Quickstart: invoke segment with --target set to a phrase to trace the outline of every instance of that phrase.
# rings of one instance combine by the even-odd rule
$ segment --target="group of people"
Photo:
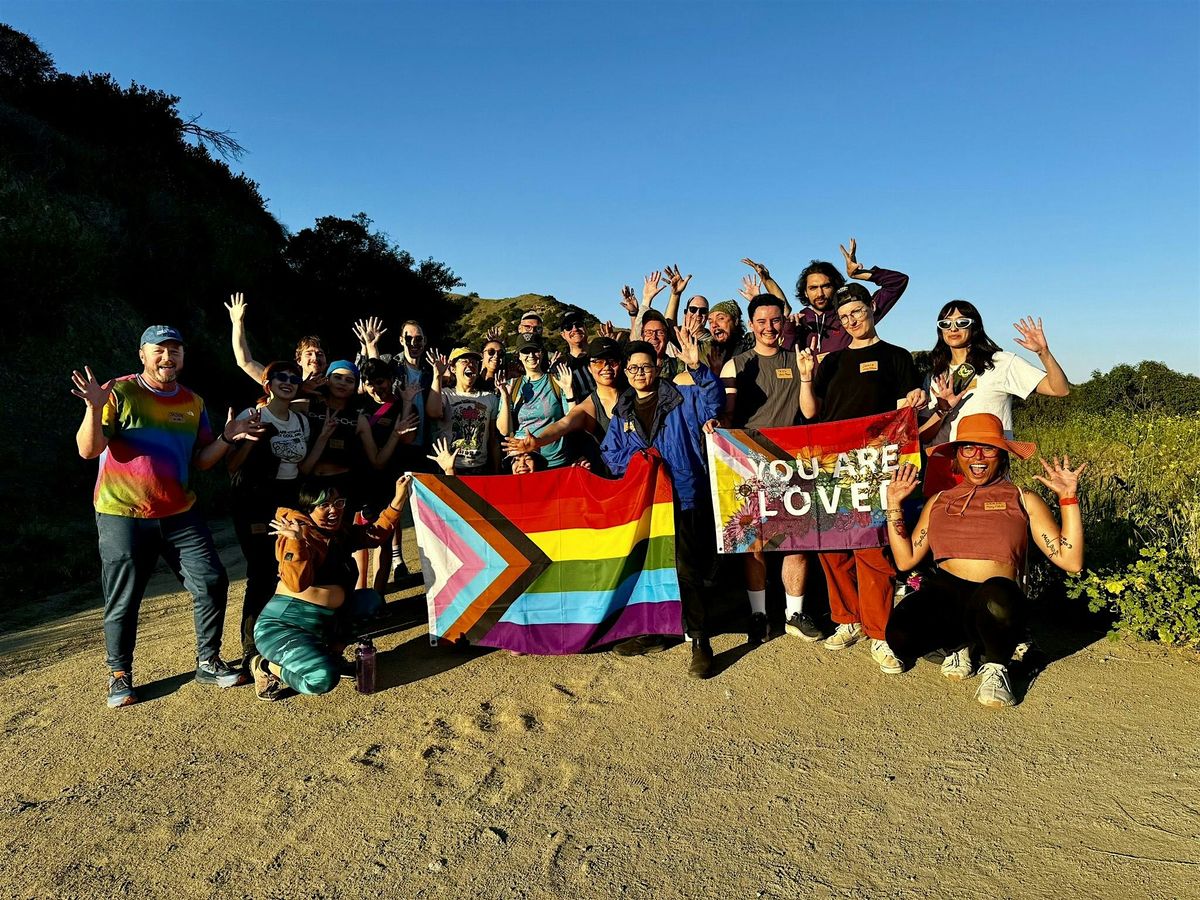
[[[1039,480],[1058,500],[1061,524],[1038,494],[1022,490],[1009,479],[1009,455],[1028,459],[1037,449],[1012,435],[1012,400],[1033,394],[1066,396],[1068,380],[1050,351],[1040,320],[1018,321],[1016,343],[1039,357],[1040,368],[992,341],[974,304],[952,299],[937,313],[931,372],[923,376],[909,351],[882,340],[876,327],[905,294],[907,275],[861,265],[854,240],[841,248],[845,274],[830,262],[814,260],[796,280],[797,310],[764,264],[749,259],[740,302],[685,295],[691,278],[670,266],[645,278],[640,299],[629,286],[621,291],[628,327],[602,323],[589,341],[583,314],[569,310],[557,324],[565,352],[552,351],[541,312],[524,312],[510,344],[502,327],[446,356],[428,347],[419,321],[402,323],[397,354],[379,349],[388,328],[376,317],[353,324],[357,355],[329,362],[319,337],[300,338],[293,359],[262,364],[254,359],[243,327],[247,304],[239,293],[228,304],[236,364],[263,390],[257,402],[222,424],[211,420],[203,401],[177,381],[185,359],[183,335],[169,325],[146,328],[140,343],[141,372],[100,384],[89,369],[73,372],[74,392],[87,407],[76,438],[81,457],[101,459],[94,497],[104,586],[109,707],[134,703],[133,658],[139,602],[160,555],[195,597],[198,683],[228,687],[253,681],[259,698],[330,691],[347,674],[344,647],[382,607],[387,587],[409,576],[399,533],[407,520],[411,472],[434,471],[453,476],[527,473],[577,464],[605,477],[621,477],[634,454],[652,448],[661,456],[674,488],[677,571],[693,678],[713,674],[711,590],[716,554],[704,435],[716,428],[758,429],[853,419],[907,407],[915,409],[931,468],[941,464],[953,487],[929,497],[913,524],[900,503],[921,488],[921,472],[902,466],[887,490],[887,547],[786,554],[780,563],[786,633],[839,652],[866,638],[882,673],[901,673],[923,654],[941,653],[943,674],[954,680],[980,674],[979,701],[991,707],[1014,704],[1008,666],[1027,629],[1023,582],[1030,543],[1067,572],[1082,568],[1083,532],[1076,491],[1083,466],[1045,459]],[[233,521],[248,566],[239,664],[223,662],[220,651],[228,581],[189,487],[189,471],[222,463],[230,472]],[[747,639],[759,644],[772,636],[766,601],[768,566],[763,553],[748,553],[739,564],[748,602]],[[827,588],[831,629],[806,606],[806,589],[820,572]],[[646,635],[620,642],[613,652],[636,656],[671,646],[671,637]],[[896,604],[894,585],[900,572],[916,572],[918,587]],[[670,297],[661,313],[652,303],[668,287]]]

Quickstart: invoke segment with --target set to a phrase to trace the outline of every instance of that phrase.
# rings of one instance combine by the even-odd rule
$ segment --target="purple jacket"
[[[805,307],[801,313],[801,324],[797,326],[787,323],[784,328],[782,346],[786,349],[792,349],[797,345],[810,346],[819,357],[843,349],[849,345],[850,337],[843,329],[835,308],[821,314],[810,307]],[[870,280],[878,285],[878,290],[872,295],[876,322],[881,321],[905,292],[909,279],[906,274],[872,266]]]

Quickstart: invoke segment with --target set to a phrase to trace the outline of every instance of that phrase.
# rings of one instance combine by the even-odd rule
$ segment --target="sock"
[[[747,590],[752,613],[766,613],[765,603],[766,595],[766,590],[753,591],[755,590]]]
[[[789,619],[795,614],[803,612],[804,595],[797,596],[785,593],[786,608],[785,609],[785,617]]]

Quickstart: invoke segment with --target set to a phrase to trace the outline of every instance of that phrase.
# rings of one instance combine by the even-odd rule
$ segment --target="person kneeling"
[[[964,481],[953,489],[938,493],[925,505],[912,536],[905,525],[900,503],[918,487],[919,475],[914,466],[903,465],[888,488],[888,538],[898,568],[909,571],[932,551],[937,570],[894,608],[886,628],[887,642],[898,657],[909,661],[941,647],[947,654],[941,671],[954,681],[969,677],[974,673],[973,654],[981,653],[979,703],[994,708],[1014,705],[1007,665],[1025,633],[1025,596],[1018,583],[1024,564],[1031,529],[1037,545],[1052,563],[1070,573],[1082,570],[1084,550],[1082,519],[1076,495],[1078,480],[1087,464],[1071,470],[1069,458],[1041,463],[1047,475],[1034,477],[1057,495],[1062,519],[1061,528],[1041,496],[1024,492],[1008,478],[1009,452],[1028,460],[1036,451],[1036,444],[1005,439],[1002,421],[993,414],[974,414],[961,419],[955,441],[932,447],[929,456],[951,456]]]
[[[353,635],[354,626],[380,612],[384,599],[374,590],[353,590],[358,579],[358,567],[353,556],[355,550],[378,546],[389,539],[410,493],[411,475],[397,478],[393,499],[372,525],[347,524],[346,500],[335,489],[324,484],[307,484],[299,490],[299,509],[279,508],[270,528],[275,537],[280,576],[276,591],[258,619],[253,632],[258,654],[250,663],[259,699],[276,700],[289,688],[304,694],[324,694],[336,687],[346,665],[335,643]]]

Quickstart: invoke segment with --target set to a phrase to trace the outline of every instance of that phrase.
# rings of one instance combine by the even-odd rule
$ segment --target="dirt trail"
[[[928,662],[901,676],[882,676],[862,645],[837,655],[784,636],[744,655],[737,634],[713,641],[728,667],[708,683],[687,680],[685,648],[631,661],[604,654],[546,659],[432,648],[420,625],[380,641],[380,693],[361,697],[346,683],[328,696],[262,704],[248,687],[220,692],[191,682],[192,624],[189,599],[168,576],[158,576],[143,607],[136,668],[143,703],[117,712],[104,708],[100,615],[86,591],[42,607],[49,620],[1,635],[0,897],[338,898],[381,897],[501,898],[1084,897],[1200,897],[1200,668],[1195,657],[1141,644],[1079,641],[1059,632],[1044,641],[1055,660],[1016,710],[990,711],[972,701],[975,683],[951,684]],[[236,546],[222,550],[234,578],[241,574]],[[228,616],[225,646],[236,648],[236,615]],[[241,582],[236,582],[229,608],[240,609]]]

